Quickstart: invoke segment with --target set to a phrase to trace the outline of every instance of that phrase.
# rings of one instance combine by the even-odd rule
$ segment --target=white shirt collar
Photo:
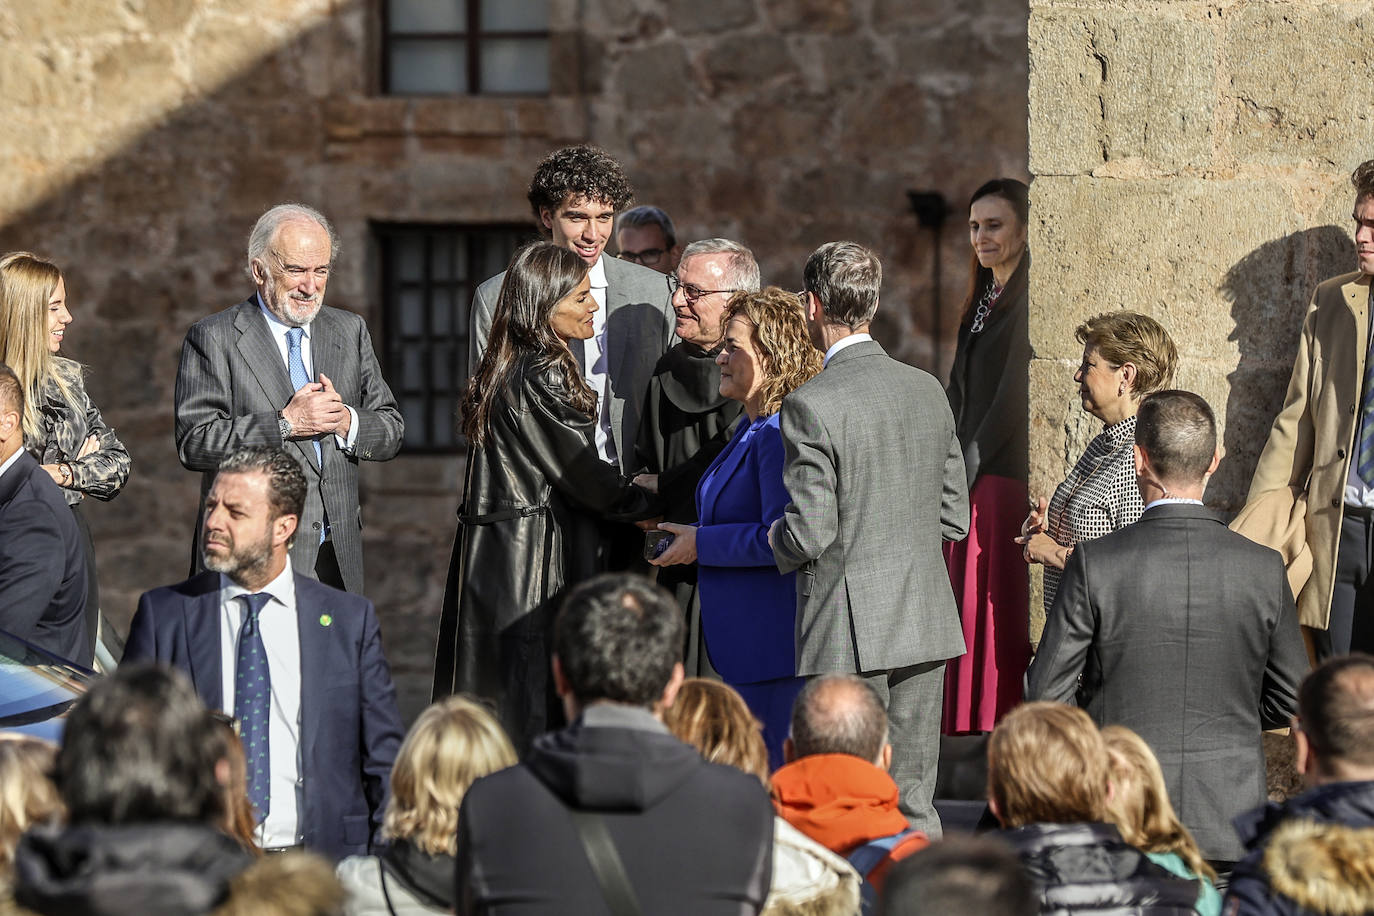
[[[18,460],[20,455],[25,451],[22,445],[14,453],[2,463],[0,463],[0,477]]]
[[[604,263],[605,256],[604,252],[590,268],[588,273],[589,281],[591,287],[605,289],[608,285],[605,272]]]
[[[295,607],[294,580],[291,562],[289,556],[281,573],[258,592],[270,595],[273,600],[287,607]],[[236,583],[226,574],[220,574],[222,602],[230,602],[238,597],[253,593]]]
[[[1162,497],[1151,502],[1143,508],[1145,512],[1156,506],[1170,504],[1184,504],[1201,506],[1205,504],[1200,500],[1188,498],[1170,497]]]
[[[284,323],[268,309],[260,293],[256,297],[261,311],[268,323],[270,332],[275,337],[280,337],[294,326]],[[311,335],[311,328],[309,323],[300,327],[305,338],[309,339]]]
[[[855,344],[867,341],[871,341],[872,337],[867,333],[860,332],[851,334],[837,341],[828,348],[824,356],[823,363],[823,368],[828,364],[835,354],[848,347]]]

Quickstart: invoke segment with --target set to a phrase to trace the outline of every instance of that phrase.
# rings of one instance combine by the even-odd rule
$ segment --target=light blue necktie
[[[258,593],[240,596],[246,608],[237,643],[235,682],[234,715],[240,724],[240,735],[245,755],[249,798],[257,809],[259,823],[266,818],[270,809],[270,750],[269,731],[271,682],[266,653],[260,630],[259,612],[271,597],[266,593]]]
[[[292,327],[287,330],[288,342],[288,366],[292,385],[294,390],[299,390],[311,381],[304,364],[302,353],[302,345],[303,329],[299,327]],[[322,469],[322,448],[317,438],[312,441],[317,459],[317,463]]]

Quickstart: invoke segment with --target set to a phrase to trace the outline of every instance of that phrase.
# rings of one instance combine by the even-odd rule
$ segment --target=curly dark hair
[[[1374,196],[1374,160],[1368,160],[1356,167],[1351,176],[1351,183],[1357,193],[1357,201],[1368,196]]]
[[[619,163],[602,149],[587,145],[560,148],[547,156],[536,169],[530,183],[528,197],[536,221],[541,222],[542,210],[555,211],[571,195],[610,204],[615,211],[620,211],[634,200],[633,190]]]

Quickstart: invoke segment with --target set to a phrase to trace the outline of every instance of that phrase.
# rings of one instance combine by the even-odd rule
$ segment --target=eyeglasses
[[[735,289],[704,290],[690,283],[683,283],[676,274],[668,274],[666,278],[671,298],[680,288],[689,306],[707,295],[719,293],[733,293],[739,291]]]
[[[650,267],[656,266],[666,253],[666,249],[656,248],[648,248],[637,252],[624,250],[620,251],[617,256],[620,259]]]

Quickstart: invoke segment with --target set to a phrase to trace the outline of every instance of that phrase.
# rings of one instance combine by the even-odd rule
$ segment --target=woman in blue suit
[[[768,530],[790,500],[782,482],[785,459],[777,412],[785,396],[820,371],[821,357],[810,341],[798,296],[772,286],[758,293],[736,293],[723,313],[724,345],[717,361],[721,368],[720,394],[743,403],[748,422],[741,422],[731,442],[704,473],[696,493],[698,526],[664,523],[658,526],[674,534],[673,542],[654,563],[660,566],[697,562],[703,633],[712,665],[745,699],[754,715],[762,721],[772,768],[782,765],[782,743],[788,732],[791,706],[804,681],[795,676],[795,573],[779,574],[768,541]]]

